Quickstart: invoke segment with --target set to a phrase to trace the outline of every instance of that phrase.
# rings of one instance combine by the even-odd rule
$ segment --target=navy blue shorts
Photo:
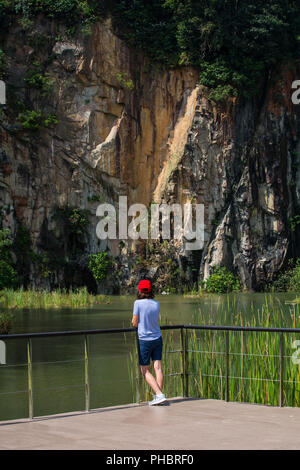
[[[150,357],[153,361],[157,360],[161,360],[162,358],[162,345],[163,347],[162,337],[159,338],[155,340],[146,341],[144,340],[139,340],[139,364],[144,366],[149,365],[150,365]]]

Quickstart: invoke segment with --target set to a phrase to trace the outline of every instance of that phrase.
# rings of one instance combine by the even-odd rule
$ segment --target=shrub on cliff
[[[30,87],[40,90],[43,96],[50,96],[53,90],[54,80],[48,73],[44,73],[41,66],[38,61],[34,61],[32,68],[28,71],[26,76],[24,80],[26,84]]]
[[[63,236],[65,255],[74,255],[82,253],[84,251],[85,243],[84,239],[86,235],[89,224],[89,219],[90,211],[86,209],[80,209],[71,207],[67,205],[66,206],[54,208],[53,218],[60,229]]]
[[[241,291],[241,285],[237,276],[230,272],[226,267],[217,266],[213,268],[213,272],[209,278],[205,281],[204,285],[206,292],[211,293],[226,293],[234,291]]]
[[[109,259],[108,254],[107,252],[102,252],[95,254],[91,254],[89,257],[89,268],[93,275],[94,279],[98,282],[100,282],[107,278],[108,271],[112,264],[111,260]]]
[[[49,127],[58,123],[58,121],[55,114],[45,115],[40,111],[30,110],[26,109],[26,110],[22,112],[18,115],[17,119],[21,124],[23,128],[27,130],[34,131],[38,130],[44,127]]]
[[[300,291],[300,257],[296,261],[290,260],[287,268],[284,272],[280,273],[270,286],[271,290],[280,292],[295,291]]]

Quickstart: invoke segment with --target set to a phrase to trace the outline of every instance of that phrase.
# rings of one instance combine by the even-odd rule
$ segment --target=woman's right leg
[[[158,395],[162,394],[162,391],[157,382],[151,373],[149,369],[150,366],[149,365],[147,366],[141,366],[141,371],[146,381],[150,386],[152,388],[156,395]]]

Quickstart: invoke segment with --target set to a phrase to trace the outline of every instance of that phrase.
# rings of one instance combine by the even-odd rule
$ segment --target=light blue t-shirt
[[[133,315],[137,315],[139,317],[138,324],[138,335],[139,339],[144,340],[155,340],[161,337],[161,333],[158,321],[160,309],[160,306],[159,302],[153,299],[139,299],[134,302],[134,306]]]

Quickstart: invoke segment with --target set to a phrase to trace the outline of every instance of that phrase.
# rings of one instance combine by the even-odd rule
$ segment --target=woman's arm
[[[138,302],[136,300],[134,303],[133,314],[132,321],[131,322],[133,327],[136,328],[138,327],[138,325],[139,311]]]

